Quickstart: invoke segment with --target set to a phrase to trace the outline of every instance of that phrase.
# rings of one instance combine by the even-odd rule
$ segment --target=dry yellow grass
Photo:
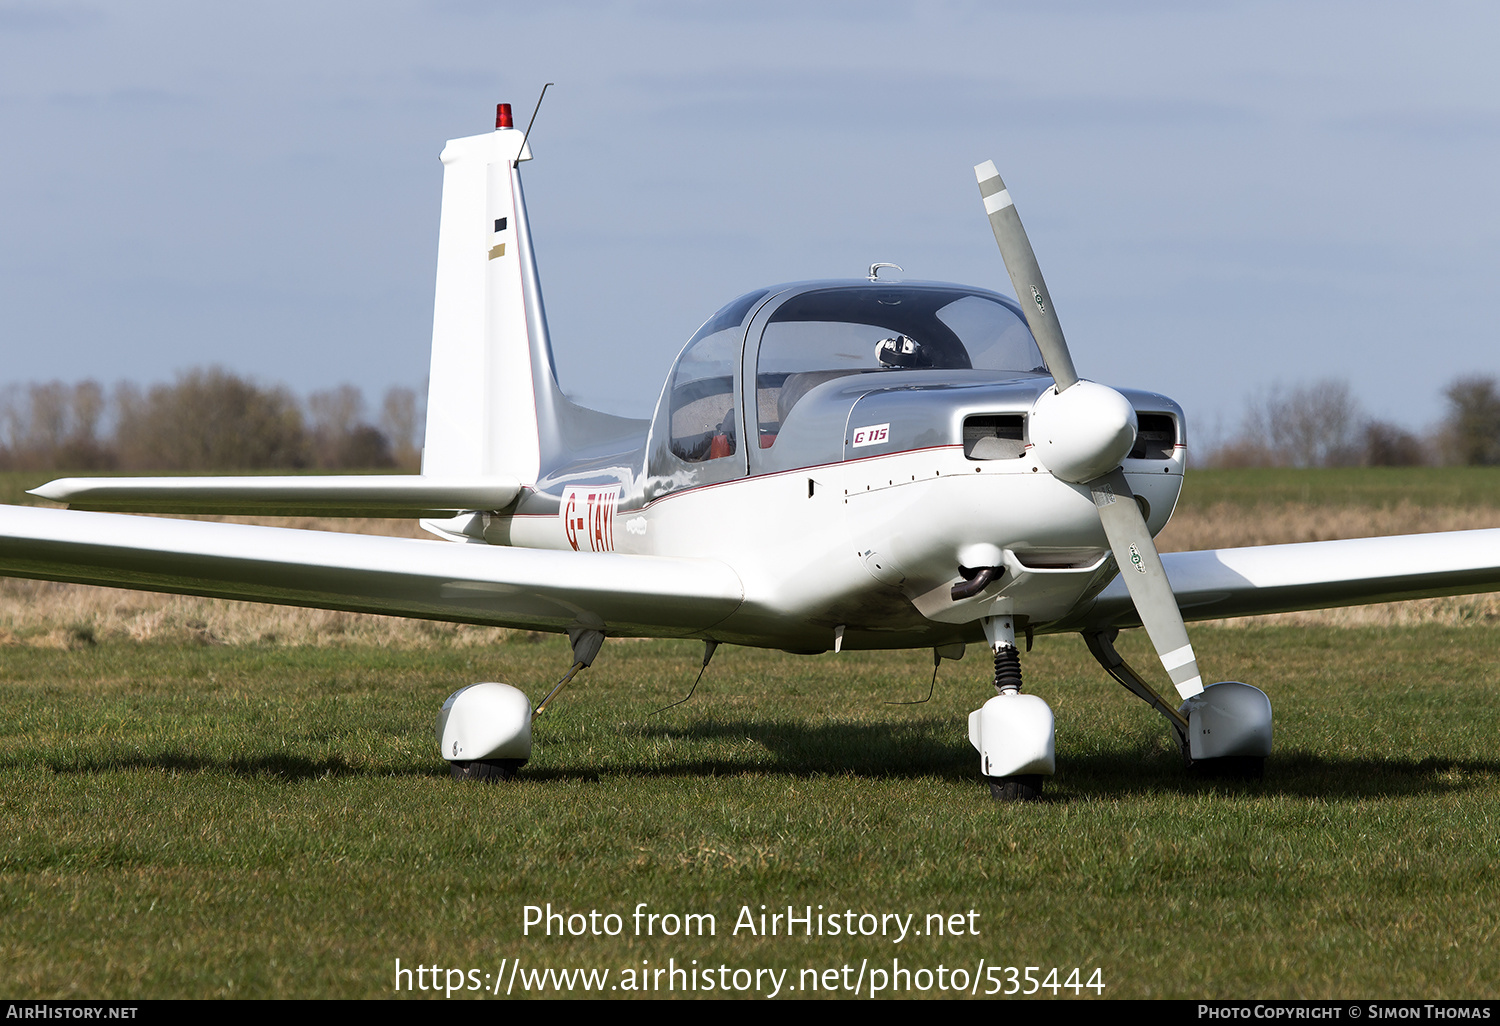
[[[1404,502],[1389,507],[1339,506],[1293,503],[1259,506],[1248,506],[1224,502],[1201,508],[1179,508],[1157,540],[1162,551],[1175,551],[1494,528],[1500,527],[1500,509],[1489,507],[1426,507]]]
[[[510,634],[504,630],[379,616],[0,578],[0,645],[76,648],[106,641],[150,641],[210,644],[308,646],[374,645],[405,648],[494,644]],[[1223,502],[1203,509],[1179,509],[1158,541],[1164,551],[1171,551],[1500,527],[1500,508],[1421,508],[1407,503],[1387,508],[1323,506],[1293,503],[1251,508]],[[1212,622],[1243,627],[1278,625],[1377,626],[1429,624],[1455,625],[1500,622],[1500,595],[1478,595],[1343,608]],[[416,538],[430,537],[412,520],[218,517],[203,519]]]
[[[17,644],[50,648],[79,648],[106,641],[151,641],[202,644],[316,646],[367,645],[404,648],[442,646],[489,645],[511,633],[500,629],[335,611],[289,607],[24,580],[0,579],[0,645]]]
[[[491,645],[511,633],[501,629],[382,616],[15,579],[0,578],[0,644],[55,648],[78,648],[106,641],[150,641],[206,644],[312,646],[373,645],[392,647]],[[209,520],[429,539],[414,520],[235,517],[204,517]]]

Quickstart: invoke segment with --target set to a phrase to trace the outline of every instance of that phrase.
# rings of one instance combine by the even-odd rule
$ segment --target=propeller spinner
[[[1037,398],[1029,418],[1029,438],[1052,475],[1070,484],[1082,484],[1090,490],[1105,533],[1131,598],[1161,662],[1183,700],[1204,691],[1196,659],[1178,606],[1142,512],[1126,480],[1122,463],[1134,444],[1137,430],[1135,411],[1118,391],[1079,379],[1038,264],[1009,193],[992,160],[975,167],[980,190],[998,246],[1033,335],[1056,385]]]

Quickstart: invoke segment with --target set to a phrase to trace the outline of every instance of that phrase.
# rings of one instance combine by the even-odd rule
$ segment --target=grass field
[[[1059,772],[1043,805],[999,807],[978,784],[962,721],[983,696],[979,659],[945,664],[931,704],[883,705],[925,694],[927,656],[800,657],[726,649],[691,703],[654,718],[649,713],[685,692],[699,650],[682,643],[615,643],[539,724],[535,760],[516,783],[495,787],[454,785],[433,750],[431,720],[447,691],[474,678],[547,679],[567,658],[558,641],[442,651],[111,644],[78,651],[6,650],[0,747],[0,989],[13,996],[382,996],[393,992],[395,961],[494,972],[518,957],[525,968],[623,968],[668,962],[800,971],[899,960],[910,968],[986,964],[1101,969],[1107,997],[1295,996],[1494,997],[1500,974],[1500,761],[1493,755],[1500,710],[1494,679],[1500,632],[1488,629],[1197,631],[1202,660],[1264,685],[1276,704],[1277,753],[1263,783],[1203,782],[1185,774],[1152,712],[1101,677],[1076,639],[1043,638],[1026,662],[1030,681],[1058,713]],[[978,937],[764,938],[729,933],[742,905],[918,914],[978,911]],[[522,937],[523,907],[548,903],[566,911],[715,913],[713,938]]]
[[[1369,467],[1297,469],[1255,468],[1229,470],[1193,469],[1185,476],[1182,506],[1201,510],[1220,503],[1247,506],[1294,503],[1328,507],[1394,507],[1404,504],[1426,508],[1479,508],[1500,509],[1500,467]]]
[[[30,593],[63,634],[28,633],[26,583],[14,583],[11,640],[0,651],[0,992],[9,997],[390,997],[397,963],[474,971],[485,988],[521,961],[514,996],[534,969],[610,969],[606,987],[627,982],[624,971],[677,966],[783,971],[781,996],[808,997],[806,971],[840,969],[964,970],[983,992],[1010,979],[975,973],[979,966],[1081,969],[1080,985],[1098,968],[1106,997],[1496,997],[1500,987],[1500,688],[1500,630],[1481,614],[1448,626],[1195,628],[1194,642],[1206,671],[1262,685],[1276,706],[1276,752],[1261,783],[1205,781],[1184,772],[1159,718],[1099,672],[1077,638],[1042,638],[1024,661],[1029,686],[1057,712],[1059,769],[1043,804],[997,806],[978,782],[964,719],[987,696],[982,652],[942,666],[931,703],[888,705],[926,695],[931,653],[798,656],[721,648],[692,702],[653,717],[690,685],[702,649],[683,643],[613,641],[538,723],[534,762],[510,785],[456,786],[435,753],[431,726],[443,697],[474,679],[511,679],[536,696],[567,664],[566,644],[513,632],[397,631],[348,618],[301,630],[239,611],[197,634],[106,629],[102,606],[65,620],[67,590]],[[964,914],[961,936],[765,937],[731,932],[743,906],[865,913]],[[522,935],[524,907],[550,902],[558,910],[622,915],[620,937]],[[713,913],[714,937],[634,937],[630,914],[641,901],[657,913]],[[1139,665],[1150,664],[1143,637],[1122,637],[1122,650]],[[1265,492],[1225,482],[1206,504]]]

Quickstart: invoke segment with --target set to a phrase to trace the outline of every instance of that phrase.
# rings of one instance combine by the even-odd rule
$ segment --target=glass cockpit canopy
[[[671,450],[679,459],[693,463],[730,456],[736,451],[733,384],[735,369],[739,365],[744,331],[743,322],[751,310],[770,290],[763,289],[742,296],[723,307],[698,330],[680,355],[674,370],[668,399],[669,405]]]
[[[1046,373],[1042,357],[1019,311],[996,296],[957,287],[896,286],[882,287],[835,287],[808,292],[790,298],[771,315],[760,338],[756,375],[757,407],[762,447],[769,447],[792,409],[813,387],[846,375],[879,375],[893,371],[931,372],[953,378],[955,372],[984,372],[983,378]]]
[[[756,407],[761,447],[769,447],[792,408],[813,388],[840,376],[917,370],[989,378],[1046,372],[1041,355],[1018,309],[994,295],[954,286],[857,285],[823,287],[792,295],[773,310],[757,342]],[[739,362],[745,319],[767,293],[766,289],[736,299],[707,322],[685,348],[674,371],[670,394],[671,450],[682,460],[699,463],[736,453],[733,377]]]

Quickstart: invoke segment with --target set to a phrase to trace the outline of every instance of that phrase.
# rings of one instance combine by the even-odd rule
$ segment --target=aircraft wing
[[[1500,529],[1481,530],[1235,548],[1161,554],[1161,559],[1185,620],[1202,620],[1500,590]],[[1121,578],[1115,578],[1086,610],[1070,615],[1060,628],[1136,627],[1141,623]]]
[[[715,560],[527,549],[15,506],[0,506],[0,575],[549,631],[583,625],[616,636],[692,636],[720,622],[740,605],[743,595],[740,579],[728,565]]]
[[[165,513],[203,513],[394,517],[426,517],[466,510],[502,510],[522,491],[519,479],[501,476],[452,478],[426,475],[291,476],[61,478],[31,490],[30,494],[69,505],[73,509]]]

